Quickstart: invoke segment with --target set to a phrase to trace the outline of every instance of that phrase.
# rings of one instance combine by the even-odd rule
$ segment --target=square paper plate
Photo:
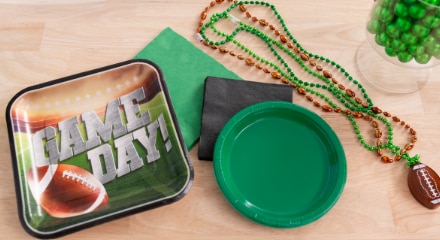
[[[174,202],[183,197],[188,191],[193,181],[193,170],[182,138],[161,71],[153,62],[140,60],[133,60],[26,88],[15,95],[8,105],[6,114],[15,181],[19,216],[23,226],[31,235],[41,238],[53,238],[120,217]]]

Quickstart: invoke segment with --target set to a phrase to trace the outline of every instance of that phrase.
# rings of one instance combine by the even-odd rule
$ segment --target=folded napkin
[[[134,59],[146,59],[156,63],[163,72],[167,86],[183,138],[188,150],[192,148],[200,137],[201,118],[203,102],[204,84],[205,78],[210,75],[215,76],[231,78],[239,78],[236,74],[227,69],[221,64],[203,52],[187,40],[175,32],[170,28],[166,28],[135,56]]]
[[[216,140],[221,130],[230,118],[241,110],[251,105],[265,101],[281,101],[292,102],[292,87],[280,84],[272,84],[248,81],[239,81],[231,79],[215,77],[207,77],[205,83],[205,89],[200,138],[198,156],[200,160],[212,160]]]

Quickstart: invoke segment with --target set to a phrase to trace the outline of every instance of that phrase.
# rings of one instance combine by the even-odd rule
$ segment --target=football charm
[[[421,203],[421,204],[430,209],[434,209],[438,207],[440,203],[440,178],[437,173],[430,168],[424,164],[420,163],[414,165],[410,171],[408,175],[408,185],[411,192],[415,199]]]
[[[28,183],[34,198],[41,207],[51,216],[59,218],[73,217],[91,212],[103,207],[108,204],[108,196],[103,185],[94,175],[82,168],[73,165],[63,164],[54,164],[30,169],[27,173]]]

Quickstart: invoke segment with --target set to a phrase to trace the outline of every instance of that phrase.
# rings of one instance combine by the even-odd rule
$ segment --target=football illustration
[[[92,212],[105,206],[108,204],[108,196],[103,185],[93,174],[82,168],[73,165],[63,164],[54,164],[30,169],[27,173],[28,183],[34,198],[47,214],[59,218],[64,218],[76,216]]]
[[[440,203],[440,177],[429,167],[424,164],[419,163],[413,166],[409,173],[408,178],[408,185],[410,190],[413,195],[421,204],[430,209],[434,209],[438,207]]]

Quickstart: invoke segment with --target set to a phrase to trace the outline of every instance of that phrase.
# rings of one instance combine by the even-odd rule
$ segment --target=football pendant
[[[413,166],[408,175],[408,185],[411,192],[415,199],[421,203],[424,206],[430,209],[434,209],[438,207],[440,203],[440,178],[436,172],[425,164],[420,163],[413,165]]]

